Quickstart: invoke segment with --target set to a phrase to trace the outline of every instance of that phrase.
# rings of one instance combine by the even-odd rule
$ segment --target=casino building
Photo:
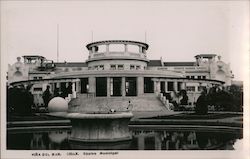
[[[9,65],[8,74],[8,85],[18,85],[23,84],[25,85],[32,84],[32,92],[35,98],[35,103],[37,106],[44,105],[41,96],[47,85],[51,85],[51,93],[57,89],[61,92],[65,90],[70,84],[72,87],[72,93],[70,97],[74,98],[78,95],[84,95],[87,97],[91,96],[96,98],[101,97],[105,97],[109,99],[132,97],[134,99],[147,96],[157,96],[166,105],[166,100],[162,94],[165,93],[178,92],[185,89],[189,98],[189,105],[194,105],[197,99],[204,87],[209,88],[215,85],[222,86],[230,86],[233,76],[229,65],[222,61],[220,56],[213,54],[202,54],[196,55],[194,62],[166,62],[161,59],[157,60],[151,60],[147,58],[147,52],[149,45],[143,42],[122,40],[109,40],[107,41],[99,41],[90,43],[86,45],[89,54],[88,59],[84,62],[77,63],[73,62],[57,62],[50,61],[42,56],[23,56],[23,63],[19,57],[18,61],[12,65]]]

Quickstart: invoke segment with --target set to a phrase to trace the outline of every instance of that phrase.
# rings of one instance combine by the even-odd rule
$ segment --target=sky
[[[222,60],[230,64],[236,80],[243,80],[246,75],[245,67],[248,63],[249,45],[249,1],[117,1],[66,1],[1,1],[1,50],[2,62],[6,64],[12,64],[16,61],[16,57],[26,55],[40,55],[52,60],[56,61],[57,53],[57,23],[59,26],[59,61],[78,62],[86,62],[88,55],[88,51],[85,46],[92,41],[92,31],[94,41],[107,40],[132,40],[146,42],[150,45],[147,53],[148,59],[160,59],[161,56],[165,62],[177,61],[195,61],[194,56],[198,54],[217,54],[222,56]]]

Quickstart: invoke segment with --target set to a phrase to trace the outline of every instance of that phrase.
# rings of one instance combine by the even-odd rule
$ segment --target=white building
[[[230,86],[233,76],[229,64],[221,61],[221,57],[214,54],[202,54],[195,56],[194,62],[166,62],[162,59],[158,60],[149,60],[147,57],[148,44],[136,41],[116,40],[111,40],[107,41],[99,41],[91,43],[86,46],[89,52],[89,57],[85,62],[79,63],[70,62],[58,63],[46,60],[46,58],[41,56],[23,56],[24,62],[20,62],[20,57],[15,64],[9,65],[8,76],[8,83],[13,85],[24,84],[33,84],[32,91],[35,96],[35,102],[37,106],[43,103],[41,99],[42,93],[49,83],[52,92],[57,88],[62,92],[72,82],[72,91],[78,94],[91,94],[96,97],[121,97],[132,96],[137,97],[144,96],[148,94],[157,94],[165,92],[177,92],[183,89],[187,90],[189,98],[189,104],[193,105],[197,99],[204,87],[209,88],[214,85],[221,85]]]

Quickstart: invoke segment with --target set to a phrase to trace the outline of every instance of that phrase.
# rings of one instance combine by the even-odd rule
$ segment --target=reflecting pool
[[[7,149],[18,150],[72,150],[70,149],[79,150],[233,150],[236,148],[234,146],[235,142],[242,138],[242,133],[238,132],[209,131],[209,132],[204,131],[192,130],[150,130],[133,130],[132,132],[133,136],[132,140],[120,142],[104,143],[83,143],[73,142],[69,140],[70,134],[71,133],[69,129],[56,129],[52,130],[42,130],[30,132],[7,132]]]

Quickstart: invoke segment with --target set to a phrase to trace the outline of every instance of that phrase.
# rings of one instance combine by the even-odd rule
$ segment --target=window
[[[123,70],[124,69],[124,65],[118,65],[118,70]]]
[[[112,70],[116,70],[116,65],[110,65],[110,69]]]
[[[136,70],[139,70],[140,68],[140,66],[138,64],[136,67]]]
[[[41,93],[42,89],[41,87],[36,87],[38,88],[33,88],[34,93],[35,92],[39,92],[40,91]]]
[[[99,70],[104,70],[104,65],[100,65],[99,68]]]
[[[110,47],[109,48],[110,52],[124,52],[124,45],[122,44],[112,44],[108,46]]]
[[[177,91],[180,91],[181,90],[182,82],[177,82]]]
[[[198,89],[198,91],[202,91],[206,89],[206,87],[204,86],[199,86]]]
[[[190,79],[190,76],[186,76],[187,79]]]
[[[191,76],[191,79],[194,79],[194,76]]]
[[[168,91],[174,91],[174,82],[168,82],[168,86],[167,84],[168,88]]]
[[[98,70],[98,66],[94,66],[94,70]]]
[[[201,79],[201,76],[198,76],[198,79]]]
[[[130,65],[130,70],[134,70],[135,69],[135,65]]]
[[[144,77],[144,93],[154,93],[154,82],[153,82],[151,77]]]
[[[206,79],[206,76],[202,76],[202,79]]]
[[[38,79],[36,78],[38,77],[33,77],[34,80]]]
[[[195,86],[187,86],[186,89],[187,91],[191,92],[195,92]]]
[[[42,77],[39,77],[37,78],[42,79]]]

